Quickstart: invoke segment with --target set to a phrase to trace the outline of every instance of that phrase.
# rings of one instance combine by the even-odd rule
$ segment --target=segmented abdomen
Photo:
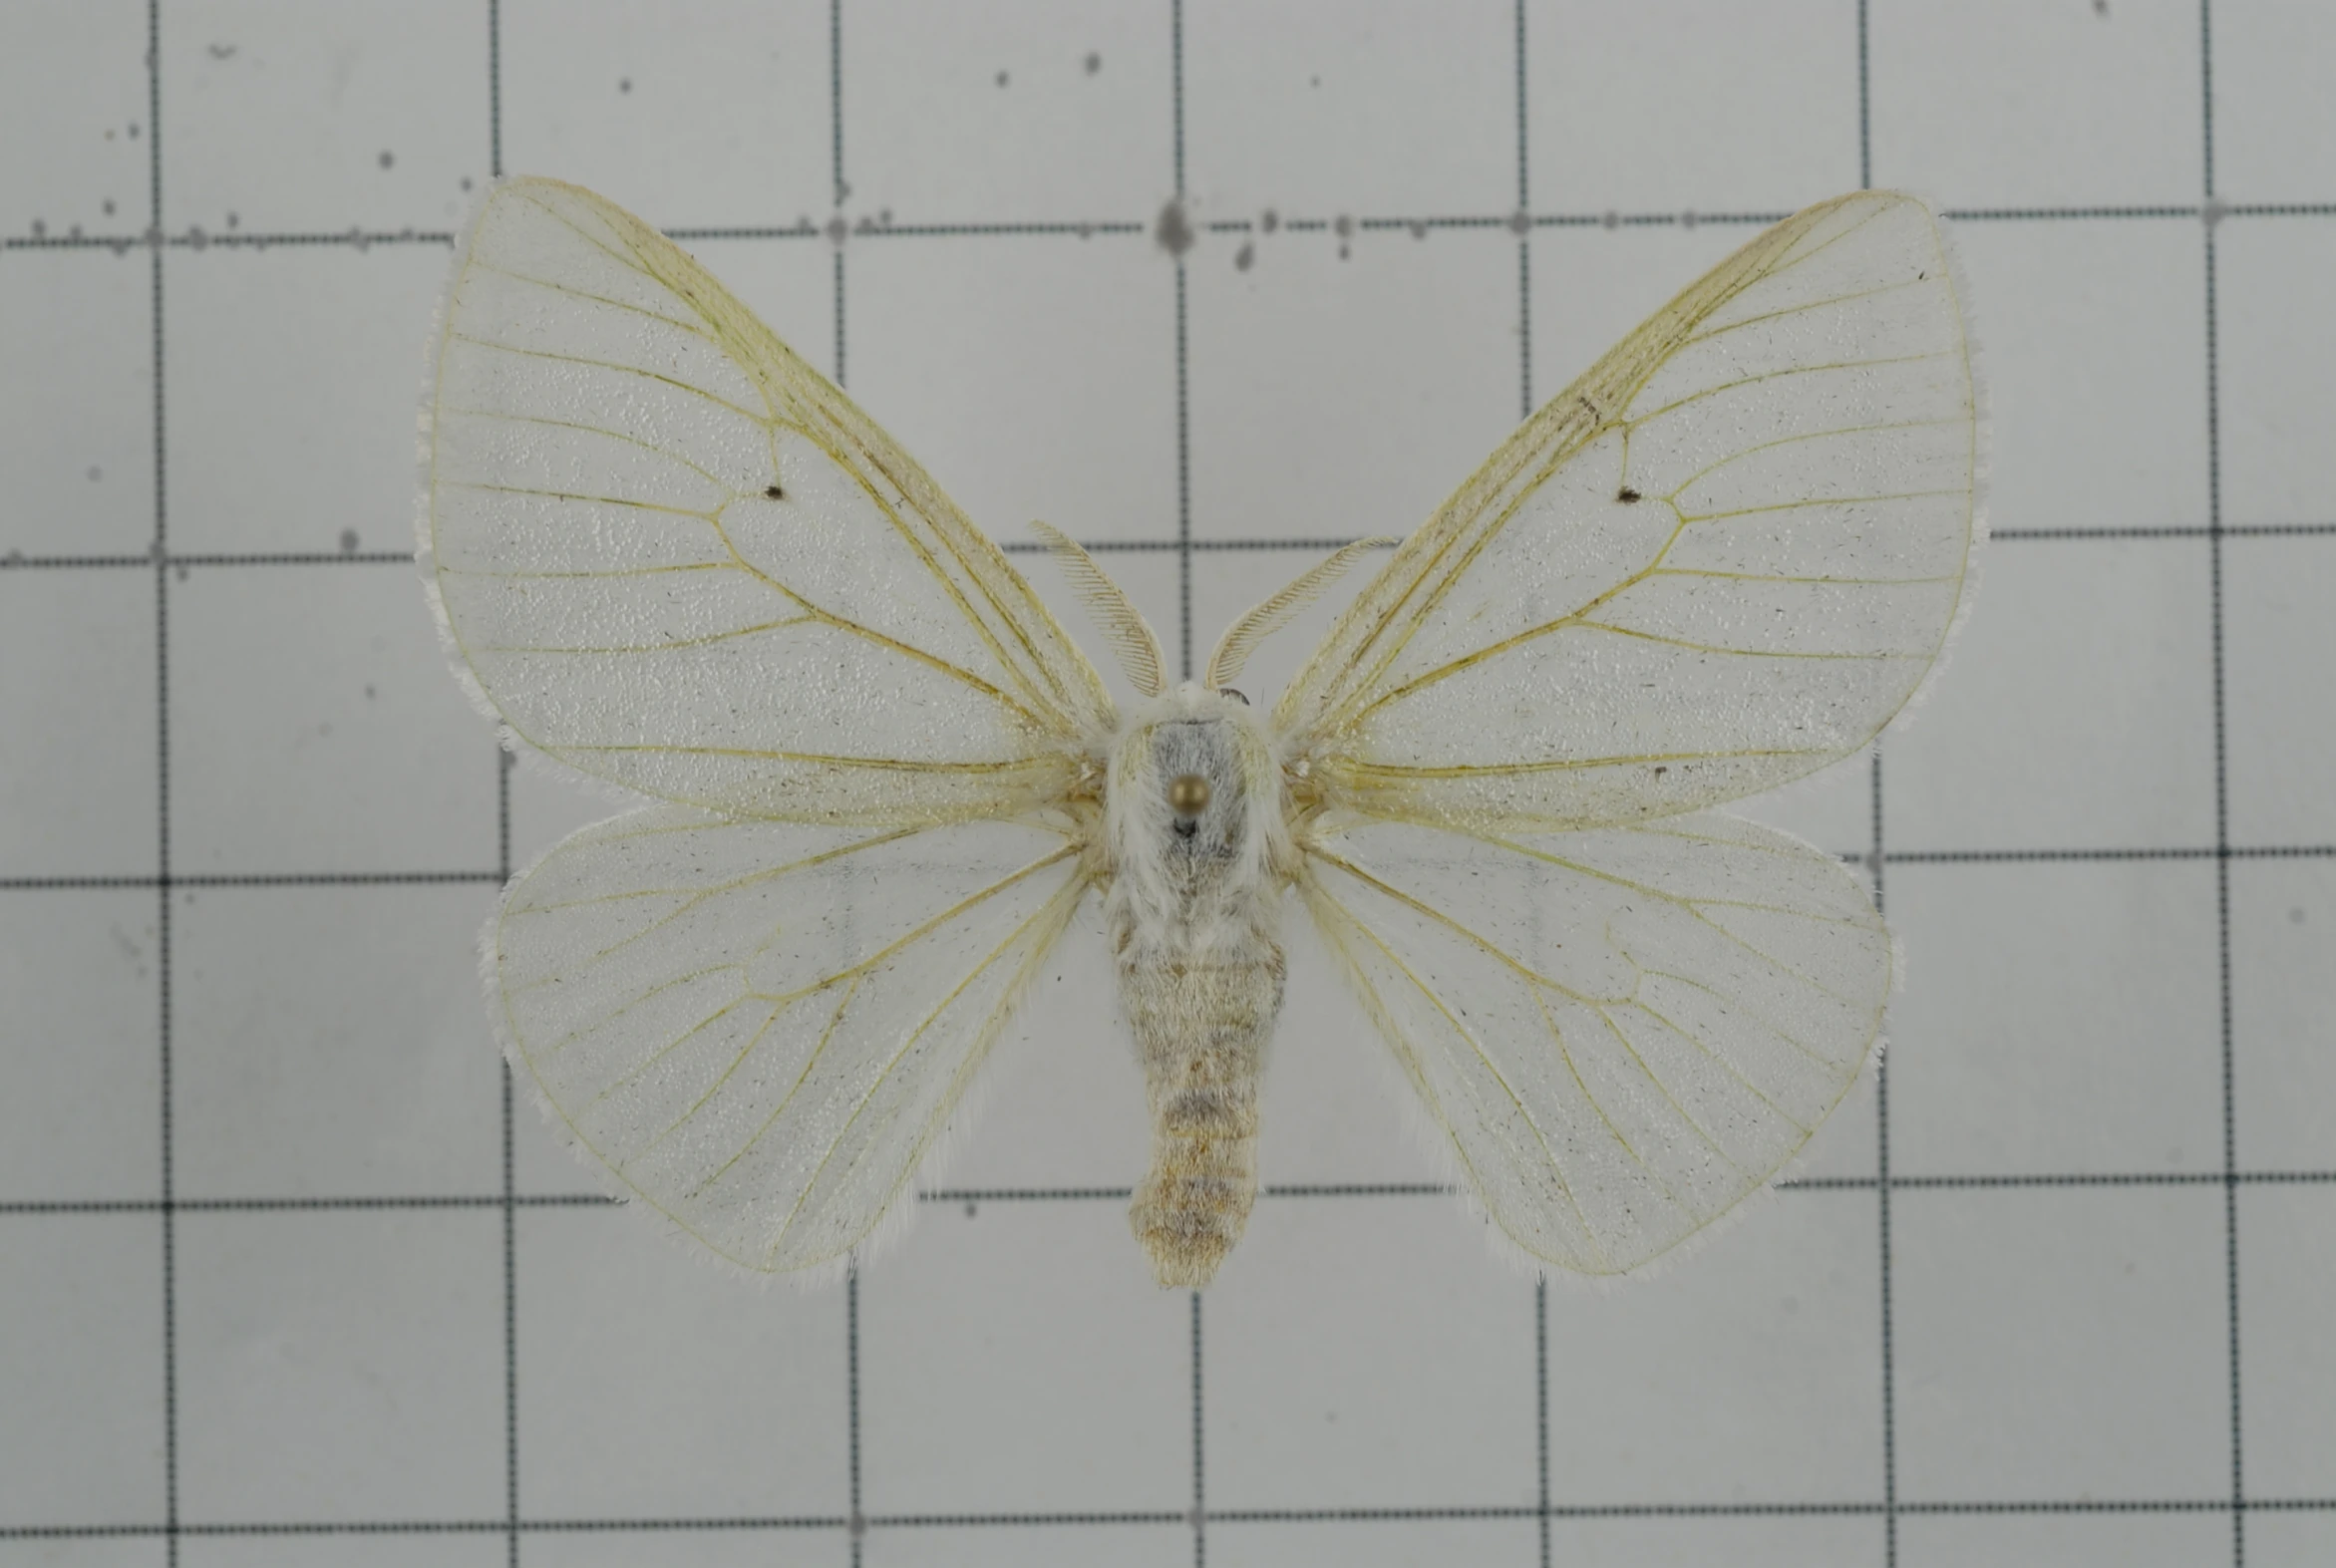
[[[1283,954],[1271,940],[1254,934],[1236,951],[1173,957],[1122,948],[1119,980],[1144,1067],[1153,1130],[1152,1167],[1136,1190],[1130,1219],[1163,1287],[1198,1287],[1206,1284],[1244,1229],[1256,1193],[1257,1083],[1282,996]]]

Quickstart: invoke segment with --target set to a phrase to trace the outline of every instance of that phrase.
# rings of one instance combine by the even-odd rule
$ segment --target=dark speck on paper
[[[1194,233],[1186,213],[1178,200],[1172,198],[1164,204],[1156,220],[1153,237],[1159,245],[1172,255],[1180,257],[1188,251],[1194,242]]]

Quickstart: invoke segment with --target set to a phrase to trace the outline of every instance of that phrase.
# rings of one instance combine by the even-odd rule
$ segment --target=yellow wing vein
[[[842,1136],[857,1121],[871,1098],[903,1058],[942,1015],[976,981],[1037,922],[1052,911],[1055,900],[1050,898],[1002,939],[916,1023],[852,1108],[778,1229],[782,1235],[811,1196]],[[711,1188],[761,1141],[792,1100],[797,1090],[793,1089],[743,1145],[692,1193],[696,1196]],[[1029,868],[979,896],[978,902],[1063,857],[1058,855]],[[806,1063],[806,1076],[824,1053],[828,1043],[826,1039]]]
[[[651,645],[483,645],[479,651],[483,653],[508,653],[586,655],[633,655],[654,654],[707,646],[794,626],[819,623],[824,618],[812,615],[800,615],[689,638],[677,638]]]
[[[441,416],[529,425],[598,435],[654,455],[694,472],[734,497],[740,493],[737,487],[689,459],[651,443],[623,433],[574,421],[500,411],[441,405]]]
[[[1809,497],[1709,513],[1680,514],[1684,523],[1690,526],[1712,521],[1784,511],[1951,496],[1968,496],[1971,487],[1961,486],[1916,491],[1818,498]]]
[[[1752,445],[1730,453],[1681,480],[1664,498],[1676,502],[1676,497],[1699,480],[1734,464],[1762,453],[1804,443],[1846,436],[1887,431],[1902,431],[1967,424],[1970,416],[1966,413],[1942,418],[1876,424],[1799,433]]]
[[[732,323],[719,317],[685,288],[664,277],[628,244],[622,254],[596,236],[586,231],[564,214],[531,197],[521,196],[578,236],[581,241],[598,249],[629,269],[639,273],[680,300],[703,324],[702,328],[688,328],[707,337],[737,366],[757,373],[751,378],[769,400],[771,389],[764,383],[774,378],[786,383],[789,396],[799,403],[808,402],[816,408],[821,401],[816,387],[808,389],[798,384],[805,379],[790,362],[795,357],[782,346],[776,358],[765,353],[774,345],[760,340],[770,337],[766,329],[755,341],[743,340]],[[843,461],[844,455],[815,435],[813,439],[827,451],[832,461],[858,479],[862,488],[877,505],[897,532],[923,560],[927,570],[957,604],[961,613],[979,636],[999,655],[1000,663],[1025,689],[1025,696],[1044,705],[1039,693],[1028,685],[1025,675],[998,645],[992,629],[971,608],[956,582],[947,573],[936,570],[929,552],[911,530],[904,527],[896,511],[864,478],[853,464]],[[984,595],[1013,632],[1050,686],[1055,684],[1052,670],[1030,641],[1018,618],[996,603],[995,595],[983,584]],[[905,497],[909,491],[890,470],[889,464],[831,415],[827,422],[834,427],[835,433],[850,440],[867,462],[867,467],[882,474]],[[1007,698],[986,682],[979,682],[980,686],[996,695],[999,701],[1015,708],[1041,727],[1059,734],[1074,728],[1066,723],[1047,723],[1030,714],[1028,708]],[[889,645],[966,679],[976,679],[928,655],[888,640]],[[959,559],[961,565],[966,564],[960,551],[946,538],[945,531],[937,519],[926,517],[925,521]],[[784,423],[777,408],[773,407],[765,424]],[[969,574],[980,584],[980,574],[969,569]],[[847,628],[852,625],[837,618],[836,625]],[[1058,718],[1065,718],[1058,700]],[[790,592],[802,604],[801,597]],[[818,608],[806,603],[807,608]]]
[[[1830,1074],[1838,1075],[1847,1064],[1834,1063],[1782,1028],[1766,1014],[1699,981],[1663,970],[1642,970],[1643,974],[1669,980],[1704,993],[1727,1008],[1741,1011]],[[1814,1123],[1805,1125],[1776,1103],[1722,1057],[1705,1046],[1694,1031],[1684,1028],[1642,999],[1634,999],[1634,1004],[1695,1047],[1806,1137],[1814,1131]]]
[[[643,318],[714,343],[713,338],[696,322],[655,311],[634,303],[602,295],[480,260],[474,257],[466,268],[467,272],[484,272],[508,278],[516,282],[569,298],[603,306]]]
[[[652,999],[736,967],[731,963],[709,965],[653,984],[600,1016],[579,1025],[557,1039],[537,1049],[527,1048],[522,1041],[521,1053],[531,1065],[538,1061],[547,1062],[591,1030],[623,1017]],[[561,983],[562,976],[553,975],[517,986],[503,985],[502,990],[506,998],[521,995],[545,985]]]
[[[589,1099],[579,1110],[588,1111],[637,1081],[673,1052],[681,1048],[703,1031],[757,998],[743,994],[676,1037]],[[774,1008],[751,1038],[747,1047],[717,1081],[716,1090],[763,1039],[785,1009]],[[636,1151],[626,1162],[627,1167],[636,1162],[656,1147],[674,1127],[669,1126]]]
[[[960,519],[928,516],[920,510],[916,513],[932,532],[936,544],[956,563],[999,621],[1003,623],[1046,691],[1042,693],[1018,661],[1010,657],[986,620],[977,615],[954,577],[938,569],[925,543],[903,528],[903,535],[958,604],[962,613],[1035,705],[1053,706],[1058,723],[1049,728],[1064,734],[1075,727],[1069,723],[1071,699],[1051,661],[1033,639],[1024,618],[1032,605],[1008,606],[988,578],[1002,569],[1012,581],[1012,568],[992,543]],[[852,438],[874,469],[891,480],[905,502],[909,492],[865,442]],[[897,512],[879,496],[878,503],[898,527]]]
[[[537,349],[522,348],[459,332],[449,332],[448,338],[490,351],[518,357],[606,370],[661,384],[692,395],[767,429],[774,428],[777,422],[767,413],[756,413],[695,384],[643,367],[584,356],[554,353]]]
[[[672,573],[716,570],[735,571],[737,566],[727,561],[708,561],[665,564],[604,570],[493,571],[443,565],[437,567],[441,575],[491,581],[580,580],[607,580]]]
[[[1775,1101],[1765,1091],[1725,1058],[1714,1052],[1690,1031],[1677,1031],[1703,1055],[1729,1077],[1733,1079],[1788,1124],[1800,1131],[1805,1138],[1814,1131],[1814,1124],[1805,1125]],[[1806,1055],[1822,1063],[1823,1059],[1817,1057],[1799,1042],[1762,1018],[1762,1022]],[[1678,1028],[1638,997],[1631,998],[1633,1005],[1641,1008],[1669,1028]],[[1634,958],[1630,960],[1642,976],[1655,975],[1680,981],[1684,979],[1665,971],[1646,969]],[[1698,987],[1716,996],[1708,987]],[[1754,1011],[1747,1007],[1746,1012]]]
[[[696,1117],[759,1048],[772,1026],[793,1007],[791,1003],[773,1007],[769,1018],[710,1085],[681,1114],[652,1138],[627,1163],[636,1162]],[[839,1026],[863,978],[855,974],[844,987],[818,1044],[781,1102],[781,1109],[792,1099]],[[695,1197],[712,1178],[684,1196]],[[652,1064],[644,1064],[642,1071]]]
[[[1658,568],[1685,528],[1684,519],[1671,530],[1646,565],[1561,616],[1449,661],[1384,692],[1370,702],[1342,714],[1342,722],[1356,722],[1377,709],[1495,657],[1521,644],[1573,624],[1591,624],[1580,619],[1639,584]],[[1422,622],[1416,615],[1404,638],[1379,665],[1383,671]],[[1438,591],[1438,597],[1453,586],[1469,567],[1465,561]],[[1505,526],[1517,507],[1512,505],[1495,529]],[[1433,600],[1422,606],[1422,616],[1433,607]]]
[[[1431,767],[1373,763],[1340,763],[1339,772],[1352,779],[1407,780],[1501,776],[1514,774],[1560,772],[1622,766],[1832,755],[1825,749],[1743,749],[1737,750],[1549,760],[1495,764],[1451,765]],[[1366,814],[1385,816],[1385,812],[1373,810]]]
[[[1682,340],[1679,350],[1715,340],[1734,332],[1769,321],[1914,288],[1941,284],[1943,280],[1918,277],[1789,306],[1751,316],[1694,334]]]
[[[1611,622],[1580,619],[1549,628],[1551,632],[1566,629],[1566,625],[1585,630],[1597,631],[1686,650],[1740,658],[1818,661],[1878,662],[1917,660],[1927,661],[1931,655],[1884,652],[1840,652],[1751,649],[1712,644],[1658,634]]]
[[[1916,586],[1960,581],[1960,574],[1897,578],[1869,578],[1790,575],[1734,572],[1705,569],[1665,567],[1649,571],[1648,577],[1667,576],[1692,577],[1736,581],[1791,584],[1857,586]]]
[[[1688,897],[1503,838],[1478,832],[1464,832],[1468,836],[1565,869],[1592,880],[1600,881],[1670,905],[1775,970],[1847,1007],[1856,1008],[1862,1004],[1837,993],[1709,918],[1702,910],[1711,903],[1732,907],[1750,907],[1798,917],[1802,912],[1786,906],[1748,904]],[[1854,920],[1841,923],[1862,925]],[[1834,917],[1807,917],[1830,920]]]
[[[1644,413],[1631,415],[1624,423],[1626,429],[1632,430],[1663,416],[1719,394],[1772,381],[1819,373],[1916,363],[1953,357],[1952,351],[1941,350],[1928,353],[1810,365],[1799,365],[1743,377],[1701,389]]]
[[[1679,1206],[1679,1199],[1664,1179],[1634,1146],[1588,1087],[1566,1043],[1563,1031],[1549,1012],[1540,987],[1528,983],[1524,990],[1531,999],[1568,1074],[1585,1102],[1596,1115],[1614,1141],[1662,1192],[1664,1197]],[[1603,1018],[1603,1009],[1592,1008]]]
[[[1464,1041],[1512,1105],[1543,1150],[1549,1170],[1581,1228],[1583,1238],[1601,1265],[1612,1266],[1592,1225],[1571,1190],[1552,1141],[1501,1069],[1494,1063],[1471,1031],[1463,1025],[1435,990],[1422,981],[1407,962],[1359,916],[1342,905],[1336,905],[1347,922],[1382,954],[1386,961],[1439,1013],[1457,1036]],[[1326,855],[1322,857],[1403,901],[1415,902]],[[1491,949],[1497,957],[1529,975],[1502,954]],[[1468,932],[1461,933],[1472,941],[1483,943]],[[1325,892],[1323,896],[1335,905],[1337,901]]]
[[[557,500],[573,500],[596,504],[624,507],[670,515],[691,517],[718,526],[716,513],[627,498],[574,491],[549,490],[526,486],[441,478],[436,481],[439,486],[470,489],[494,493],[540,496]]]
[[[936,1116],[960,1098],[967,1081],[979,1066],[1005,1017],[1009,1016],[1021,990],[1057,940],[1089,884],[1085,878],[1075,878],[1029,918],[984,962],[983,969],[1040,923],[1053,927],[1034,943],[1001,1002],[983,1020],[976,1049],[970,1052],[945,1095],[936,1100]],[[912,1176],[934,1134],[930,1124],[917,1138],[909,1158],[902,1162],[900,1175],[886,1201],[885,1207]],[[845,1168],[847,1174],[865,1156],[865,1143]],[[866,1104],[865,1098],[845,1126],[856,1123]]]
[[[1744,1168],[1688,1110],[1673,1093],[1664,1079],[1655,1072],[1616,1023],[1603,1003],[1594,1009],[1612,1037],[1685,1124],[1725,1162],[1742,1173],[1749,1175]],[[1642,1002],[1634,996],[1627,1005],[1645,1010]],[[1666,1195],[1678,1200],[1665,1185]]]

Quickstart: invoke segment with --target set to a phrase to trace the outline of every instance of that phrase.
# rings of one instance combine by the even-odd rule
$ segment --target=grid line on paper
[[[846,222],[841,208],[849,193],[844,157],[843,18],[841,0],[830,0],[829,15],[831,168],[836,213],[831,218],[834,386],[847,388],[847,313]],[[861,1411],[861,1320],[857,1266],[855,1258],[847,1262],[843,1296],[844,1336],[845,1448],[847,1497],[846,1537],[849,1568],[861,1568],[867,1526],[863,1511],[863,1456]]]
[[[501,1208],[506,1200],[499,1194],[423,1194],[178,1198],[167,1204],[158,1199],[0,1200],[0,1215],[155,1213],[304,1212],[341,1210]],[[2303,1186],[2336,1184],[2336,1169],[2241,1170],[2049,1172],[1892,1175],[1886,1184],[1892,1191],[2033,1188],[2238,1186]],[[1034,1186],[1010,1188],[939,1188],[919,1191],[917,1201],[944,1204],[987,1203],[1129,1201],[1133,1188],[1118,1186]],[[1274,1183],[1259,1188],[1263,1199],[1381,1199],[1397,1197],[1461,1198],[1463,1189],[1430,1182]],[[1778,1192],[1875,1190],[1883,1184],[1878,1176],[1816,1176],[1790,1178],[1772,1184]],[[623,1201],[597,1192],[514,1194],[509,1201],[516,1208],[615,1207]]]
[[[1221,1509],[1207,1515],[1213,1524],[1261,1524],[1508,1519],[1880,1517],[1885,1509],[1879,1501],[1815,1499],[1778,1501],[1554,1503],[1543,1509],[1531,1504],[1449,1504]],[[501,1534],[509,1527],[501,1518],[399,1520],[216,1521],[166,1526],[136,1523],[0,1527],[0,1540],[183,1537],[238,1538],[381,1535]],[[2235,1506],[2228,1497],[2164,1497],[1904,1500],[1894,1506],[1900,1516],[2034,1516],[2336,1512],[2336,1495],[2250,1498]],[[851,1521],[842,1515],[662,1515],[521,1519],[519,1532],[544,1535],[623,1531],[724,1532],[851,1531]],[[866,1529],[971,1528],[1114,1525],[1172,1526],[1189,1524],[1189,1514],[1155,1510],[1066,1510],[871,1514],[862,1520]]]
[[[476,870],[346,871],[187,874],[167,878],[137,874],[40,876],[0,878],[0,891],[122,889],[161,887],[201,888],[280,886],[354,886],[477,883],[500,884],[508,879],[503,870],[485,868]],[[2306,859],[2336,858],[2336,843],[2126,848],[2029,848],[1893,851],[1891,859],[1902,864],[1989,864],[1993,863]],[[1865,863],[1870,852],[1842,854],[1844,860]]]
[[[1898,1557],[1898,1498],[1894,1324],[1888,1053],[1883,1052],[1875,1065],[1875,1130],[1880,1436],[1884,1568],[1896,1568]],[[1872,188],[1871,134],[1871,81],[1869,59],[1869,0],[1857,0],[1855,15],[1857,154],[1860,188]],[[1870,820],[1868,865],[1874,910],[1886,916],[1883,740],[1875,737],[1869,768]]]
[[[122,255],[135,248],[245,250],[347,246],[358,250],[419,244],[453,246],[453,231],[402,229],[165,234],[158,228],[136,233],[0,236],[0,250],[105,251]],[[1598,211],[1356,216],[1354,227],[1370,232],[1512,229],[1521,221],[1528,228],[1630,228],[1708,226],[1766,227],[1792,214],[1788,211]],[[2147,220],[2179,221],[2336,217],[2336,203],[2233,203],[2207,205],[1940,208],[1940,216],[1957,223]],[[1139,237],[1154,233],[1156,222],[1119,215],[1102,219],[863,223],[848,230],[853,240],[979,237]],[[821,230],[795,224],[681,225],[662,231],[675,241],[734,240],[797,241],[821,237]],[[1279,226],[1296,233],[1330,232],[1334,225],[1329,218],[1285,217]],[[1198,225],[1209,232],[1250,232],[1254,226],[1249,219],[1219,219]]]
[[[174,1195],[172,1013],[173,916],[171,890],[168,640],[167,497],[164,250],[150,247],[153,413],[154,545],[157,714],[157,902],[158,1072],[160,1135],[158,1184],[161,1200],[163,1368],[163,1435],[166,1564],[177,1568],[179,1522],[178,1383],[176,1359],[176,1227],[171,1205]],[[160,0],[147,0],[147,109],[151,230],[160,234],[163,222]]]
[[[518,1382],[516,1140],[514,1120],[514,1079],[508,1059],[499,1061],[501,1162],[502,1186],[501,1196],[501,1224],[504,1390],[505,1568],[518,1568],[520,1557],[519,1386]],[[501,0],[489,0],[488,31],[490,176],[498,181],[502,177]],[[510,777],[516,757],[502,747],[500,736],[496,741],[498,887],[507,885],[512,875]]]
[[[2202,226],[2210,672],[2215,857],[2220,1102],[2224,1183],[2226,1335],[2231,1551],[2234,1568],[2244,1568],[2246,1552],[2242,1388],[2242,1336],[2236,1134],[2228,791],[2226,655],[2221,514],[2216,222],[2206,221]],[[2200,0],[2198,17],[2203,211],[2213,212],[2216,202],[2214,148],[2211,0]]]
[[[2133,540],[2336,536],[2336,522],[2294,522],[2211,526],[2054,527],[1992,530],[1989,544],[2030,541],[2129,541]],[[163,563],[172,569],[274,566],[411,566],[412,553],[391,551],[213,552],[166,555]],[[1080,542],[1091,553],[1297,551],[1329,552],[1358,541],[1352,536],[1280,538],[1093,539]],[[147,568],[156,563],[151,552],[102,555],[0,555],[0,570]],[[1047,547],[1030,541],[1009,540],[998,546],[1008,554],[1043,554]]]
[[[1534,410],[1532,366],[1531,224],[1525,215],[1530,211],[1529,115],[1527,20],[1524,0],[1515,0],[1512,10],[1512,48],[1514,56],[1516,244],[1517,248],[1519,366],[1519,420],[1529,419]],[[1550,1568],[1552,1557],[1548,1349],[1546,1278],[1535,1278],[1533,1300],[1534,1409],[1535,1430],[1536,1542],[1539,1568]]]
[[[2234,845],[2229,830],[2222,542],[2229,538],[2336,533],[2336,522],[2225,524],[2221,510],[2216,234],[2219,219],[2336,216],[2336,203],[2221,204],[2215,194],[2210,4],[2199,8],[2203,200],[2199,205],[1949,208],[1958,221],[2204,220],[2208,520],[2194,527],[2004,530],[1996,540],[2206,538],[2209,547],[2216,833],[2213,845],[2167,849],[1895,851],[1888,859],[1939,864],[2118,858],[2212,858],[2216,863],[2224,1156],[2220,1171],[1908,1177],[1890,1169],[1885,1086],[1882,1090],[1876,1178],[1823,1178],[1786,1184],[1786,1190],[1851,1187],[1877,1192],[1882,1262],[1884,1486],[1881,1501],[1551,1506],[1549,1495],[1545,1285],[1534,1296],[1540,1491],[1538,1505],[1206,1511],[1203,1464],[1201,1301],[1191,1298],[1194,1560],[1204,1561],[1206,1523],[1538,1517],[1545,1563],[1551,1518],[1844,1514],[1883,1517],[1894,1562],[1896,1517],[1916,1514],[2229,1512],[2235,1562],[2243,1563],[2248,1512],[2336,1509],[2336,1497],[2247,1497],[2242,1453],[2238,1187],[2249,1184],[2332,1182],[2336,1171],[2241,1171],[2236,1146],[2230,861],[2240,858],[2332,856],[2334,845]],[[453,244],[451,233],[405,231],[165,236],[162,231],[160,5],[147,4],[150,225],[146,236],[5,238],[4,249],[148,250],[153,304],[155,550],[144,554],[0,558],[0,570],[141,567],[156,571],[158,875],[0,879],[0,890],[81,887],[153,889],[159,897],[161,1195],[153,1200],[0,1204],[0,1214],[157,1212],[163,1241],[165,1518],[158,1524],[0,1528],[0,1538],[161,1535],[174,1563],[180,1536],[505,1532],[514,1563],[521,1533],[629,1528],[848,1530],[855,1562],[864,1529],[1079,1523],[1182,1524],[1179,1513],[860,1514],[856,1275],[846,1285],[851,1416],[851,1513],[758,1518],[523,1519],[518,1509],[515,1210],[534,1205],[607,1203],[597,1194],[520,1196],[513,1188],[512,1081],[502,1078],[502,1192],[473,1196],[183,1200],[175,1196],[171,1112],[173,888],[503,881],[510,872],[508,756],[498,752],[499,869],[475,871],[177,876],[170,861],[169,572],[285,565],[404,564],[400,553],[167,554],[164,319],[165,255],[173,249]],[[1889,1193],[1910,1188],[2218,1184],[2225,1190],[2231,1486],[2228,1497],[1903,1503],[1895,1496],[1890,1359]],[[178,1519],[174,1215],[183,1212],[361,1207],[501,1207],[504,1226],[506,1518],[367,1523],[187,1524]],[[1531,408],[1530,233],[1533,227],[1655,226],[1686,221],[1679,213],[1531,213],[1526,197],[1524,18],[1521,0],[1515,9],[1518,213],[1361,220],[1362,228],[1518,226],[1521,402]],[[1191,666],[1191,573],[1197,551],[1324,548],[1342,540],[1203,540],[1190,537],[1184,261],[1177,258],[1178,538],[1101,543],[1094,548],[1177,552],[1185,671]],[[903,237],[1144,235],[1146,223],[1113,222],[893,225],[872,232]],[[920,1195],[929,1201],[1125,1200],[1122,1188],[949,1189]],[[849,192],[843,178],[841,2],[831,0],[832,168],[837,206]],[[1444,1193],[1428,1183],[1267,1187],[1267,1198],[1383,1198]],[[490,146],[494,172],[502,165],[500,4],[489,0]],[[1856,6],[1860,174],[1871,182],[1866,5]],[[1181,10],[1173,4],[1176,196],[1184,195]],[[1872,762],[1872,873],[1880,902],[1884,863],[1880,757]],[[817,230],[748,227],[676,231],[677,237],[812,238]],[[834,253],[835,376],[844,374],[844,259]],[[1694,214],[1695,222],[1758,224],[1784,213]]]

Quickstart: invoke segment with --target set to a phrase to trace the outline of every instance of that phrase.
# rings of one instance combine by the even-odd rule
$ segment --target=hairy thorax
[[[1262,1060],[1281,1002],[1284,967],[1277,919],[1292,860],[1281,772],[1265,738],[1239,698],[1187,683],[1135,715],[1117,741],[1109,765],[1106,819],[1113,878],[1105,913],[1122,995],[1144,1069],[1154,1132],[1151,1168],[1136,1192],[1130,1218],[1163,1286],[1202,1286],[1242,1232],[1255,1194],[1256,1098]]]

